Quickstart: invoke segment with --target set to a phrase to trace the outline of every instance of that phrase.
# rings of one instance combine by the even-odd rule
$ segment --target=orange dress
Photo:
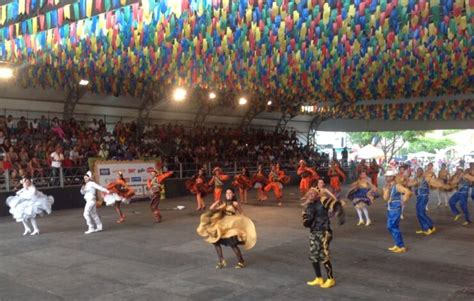
[[[346,178],[346,177],[344,173],[340,170],[338,166],[334,166],[336,167],[331,167],[328,171],[328,175],[330,178],[330,185],[336,193],[341,191],[341,184],[339,178],[340,175],[343,179],[344,182]]]
[[[219,174],[221,175],[214,175],[211,179],[208,184],[209,186],[214,185],[214,201],[216,202],[221,200],[222,193],[224,182],[228,180],[230,178],[229,176],[224,174]]]
[[[274,171],[270,172],[269,177],[269,184],[263,189],[267,192],[268,192],[273,189],[276,198],[279,200],[283,197],[283,184],[284,184],[288,183],[290,179],[283,171],[280,170],[276,172]]]
[[[310,188],[313,181],[318,180],[320,177],[314,169],[307,167],[299,167],[297,171],[297,175],[301,176],[300,187],[299,185],[300,190],[303,194],[307,192]]]

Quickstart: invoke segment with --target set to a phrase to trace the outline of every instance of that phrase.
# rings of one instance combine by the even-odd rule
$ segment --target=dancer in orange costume
[[[204,198],[207,194],[211,192],[211,190],[206,181],[204,169],[199,169],[198,173],[189,180],[184,183],[186,187],[191,193],[196,195],[197,209],[196,208],[197,211],[204,210],[206,207],[204,200]]]
[[[362,159],[358,165],[357,163],[356,170],[358,179],[363,171],[364,172],[367,174],[368,174],[369,170],[369,166],[367,166],[366,161],[365,159]]]
[[[313,182],[317,181],[320,177],[317,173],[314,168],[307,167],[306,163],[304,160],[300,160],[299,165],[299,167],[297,171],[297,176],[298,174],[301,178],[300,185],[300,192],[304,195],[309,190],[312,185]]]
[[[253,186],[257,189],[257,200],[260,201],[264,201],[268,199],[264,190],[265,186],[268,184],[268,179],[263,170],[263,165],[259,163],[256,174],[252,177],[252,182]]]
[[[208,184],[210,186],[214,185],[214,202],[220,202],[221,200],[222,191],[224,184],[224,182],[228,180],[230,178],[229,176],[222,173],[222,169],[219,167],[215,167],[213,171],[213,176],[211,179]]]
[[[147,187],[152,192],[152,196],[150,204],[150,208],[155,218],[155,222],[161,222],[162,217],[159,208],[159,203],[160,203],[162,187],[164,180],[171,176],[173,173],[173,171],[168,171],[170,172],[163,173],[161,169],[155,169],[151,172],[152,178],[148,180]]]
[[[123,176],[122,172],[119,172],[119,177],[115,182],[109,183],[106,187],[111,193],[104,196],[104,200],[107,206],[114,205],[119,218],[116,222],[120,224],[125,221],[125,215],[121,210],[121,203],[128,204],[131,198],[135,195],[135,191],[127,185],[125,178]]]
[[[278,163],[274,165],[272,165],[271,171],[269,175],[269,184],[264,188],[265,192],[270,192],[268,191],[273,190],[279,206],[283,206],[281,200],[283,196],[283,184],[287,184],[290,180],[290,177],[285,175],[284,171],[280,170],[280,166]]]
[[[240,196],[240,202],[243,203],[247,203],[247,196],[248,188],[249,190],[252,186],[252,182],[249,177],[249,174],[247,168],[243,167],[241,173],[236,175],[232,184],[233,186],[238,187]]]
[[[375,159],[373,159],[370,164],[368,172],[370,176],[372,184],[376,187],[378,187],[378,175],[379,175],[381,168],[383,173],[383,170],[381,166],[377,164],[377,163]]]
[[[346,179],[345,175],[340,168],[337,163],[337,161],[332,161],[330,167],[328,171],[328,176],[330,179],[330,185],[333,190],[333,193],[337,195],[341,190],[341,185],[339,177],[343,177],[343,183]]]

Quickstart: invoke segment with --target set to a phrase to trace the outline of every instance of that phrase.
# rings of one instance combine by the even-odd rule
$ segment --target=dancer
[[[300,159],[299,163],[299,167],[297,171],[297,175],[301,177],[300,186],[299,185],[300,191],[303,195],[309,190],[312,185],[313,182],[317,181],[320,177],[316,171],[315,169],[308,167],[305,161]]]
[[[460,206],[465,218],[465,222],[462,223],[463,226],[468,226],[471,222],[468,207],[468,195],[471,184],[470,182],[474,182],[474,175],[468,174],[468,170],[464,171],[461,166],[458,166],[456,172],[453,177],[450,183],[450,187],[458,189],[454,193],[449,200],[449,204],[452,212],[455,216],[453,221],[457,221],[462,216],[457,208],[457,203],[460,203]]]
[[[369,166],[367,166],[366,161],[365,159],[362,159],[356,167],[357,176],[358,178],[363,171],[367,173],[368,173],[369,169]]]
[[[257,190],[257,200],[260,201],[265,201],[267,200],[267,196],[265,190],[264,192],[264,188],[268,183],[268,179],[263,170],[263,165],[259,163],[256,174],[252,177],[252,183],[254,183],[254,186]]]
[[[336,283],[333,274],[332,263],[331,265],[329,246],[332,239],[332,232],[330,224],[330,217],[337,216],[340,225],[344,224],[344,212],[341,204],[336,198],[325,193],[318,187],[309,190],[303,198],[305,209],[303,212],[303,225],[311,230],[309,238],[310,244],[310,254],[309,258],[311,261],[316,275],[315,279],[306,283],[310,286],[319,286],[323,288],[328,288],[333,287]],[[327,274],[327,280],[323,281],[320,265],[322,262]]]
[[[199,211],[204,210],[206,207],[204,200],[204,198],[207,194],[211,192],[211,190],[207,183],[205,176],[205,172],[204,169],[199,169],[197,174],[192,178],[189,180],[185,182],[186,187],[190,192],[196,196],[196,200],[197,206],[196,210]]]
[[[472,176],[474,176],[474,162],[470,162],[472,163],[469,163],[469,171],[468,173]],[[474,201],[474,182],[471,182],[471,200]]]
[[[433,169],[434,168],[433,163],[429,163],[426,167],[426,169],[424,172],[424,177],[429,183],[431,180],[435,180],[436,183],[436,175]],[[429,207],[427,202],[425,210],[428,211],[429,211]],[[432,186],[429,188],[433,189],[437,189],[439,187]],[[418,168],[416,168],[415,171],[415,178],[416,176],[416,172]]]
[[[287,184],[290,180],[290,178],[280,169],[280,165],[278,163],[273,165],[272,166],[271,171],[269,175],[269,184],[264,188],[265,192],[270,192],[268,191],[273,190],[278,203],[278,206],[282,206],[282,202],[281,202],[283,195],[283,184]]]
[[[386,179],[386,184],[383,190],[383,197],[386,202],[387,200],[387,230],[391,233],[392,237],[395,242],[395,245],[388,249],[395,253],[406,253],[406,248],[403,239],[402,234],[399,228],[399,224],[401,216],[402,210],[402,202],[407,202],[411,196],[411,191],[407,188],[401,184],[396,183],[395,178],[397,174],[394,170],[388,170],[385,175]]]
[[[217,253],[219,261],[216,267],[218,269],[224,268],[227,264],[223,256],[222,245],[231,247],[237,257],[238,262],[235,268],[242,268],[246,267],[239,245],[243,245],[246,250],[253,248],[257,240],[257,236],[255,226],[251,219],[243,215],[242,209],[235,196],[234,190],[230,188],[226,190],[224,202],[216,202],[212,204],[209,211],[201,215],[200,223],[197,229],[198,235],[204,237],[206,242],[213,244]]]
[[[337,197],[329,190],[326,187],[324,180],[320,179],[319,179],[316,186],[319,190],[319,194],[328,198],[337,199]],[[343,202],[340,203],[343,204]]]
[[[445,185],[448,185],[450,177],[449,171],[448,171],[446,163],[442,163],[441,168],[438,174],[438,179],[442,181]],[[438,192],[438,207],[442,205],[443,201],[446,208],[448,205],[449,194],[448,190],[443,189],[439,189]]]
[[[399,167],[399,171],[395,178],[395,182],[405,187],[407,187],[409,179],[409,172],[406,165],[402,165]],[[403,202],[401,205],[401,215],[400,217],[403,221],[404,217],[404,213],[405,205]]]
[[[104,201],[108,207],[109,206],[114,205],[116,211],[119,217],[119,219],[115,222],[119,224],[125,222],[125,215],[121,209],[121,204],[129,204],[131,198],[135,195],[135,191],[127,185],[125,178],[123,176],[122,172],[118,172],[118,178],[115,182],[109,183],[106,188],[112,193],[104,196]]]
[[[430,235],[436,232],[436,229],[433,222],[427,214],[426,209],[429,199],[430,187],[441,188],[447,188],[447,185],[436,179],[430,174],[427,176],[421,167],[419,167],[416,172],[416,177],[409,181],[408,186],[416,188],[415,193],[417,201],[416,202],[416,207],[417,217],[421,227],[421,230],[416,231],[417,234],[421,234]]]
[[[164,181],[173,174],[173,171],[170,171],[163,173],[161,169],[155,169],[151,172],[152,178],[148,180],[147,184],[148,188],[152,193],[150,205],[150,209],[155,219],[155,222],[160,223],[162,219],[161,212],[160,214],[159,206],[162,194],[163,184]]]
[[[372,184],[376,187],[378,187],[378,175],[379,175],[381,168],[383,173],[383,170],[381,166],[379,165],[375,159],[373,159],[370,164],[369,169],[369,173]]]
[[[87,223],[88,229],[84,234],[91,234],[89,233],[99,232],[103,230],[103,226],[101,221],[97,213],[96,202],[96,191],[98,190],[108,194],[110,191],[103,187],[95,183],[92,179],[92,174],[89,170],[84,177],[84,182],[85,182],[82,186],[80,191],[84,198],[86,202],[83,215]]]
[[[9,211],[17,222],[22,222],[25,230],[23,236],[28,234],[35,235],[39,235],[40,233],[36,220],[36,216],[45,214],[50,214],[52,205],[55,199],[51,196],[47,196],[36,189],[31,180],[31,177],[27,175],[21,181],[23,188],[17,192],[15,196],[11,196],[7,198],[6,203],[10,208]],[[29,223],[30,223],[33,229],[32,233]]]
[[[227,175],[223,174],[222,169],[219,167],[215,167],[213,171],[213,176],[209,182],[208,185],[210,186],[214,185],[214,202],[220,202],[221,200],[222,192],[224,184],[224,182],[231,178]]]
[[[363,225],[364,223],[363,215],[365,215],[366,222],[365,223],[366,227],[371,225],[371,220],[369,216],[368,208],[375,200],[377,192],[377,187],[371,182],[367,176],[366,172],[361,172],[359,179],[350,186],[349,191],[347,196],[349,200],[351,200],[355,208],[358,215],[359,219],[357,226]]]
[[[344,183],[345,179],[346,181],[346,177],[345,175],[340,168],[337,161],[333,160],[330,165],[330,167],[328,171],[328,176],[330,179],[330,185],[333,190],[333,194],[338,195],[341,191],[341,184],[339,176],[340,177],[342,177]]]
[[[249,177],[249,174],[247,168],[243,167],[241,173],[236,175],[232,184],[233,186],[238,187],[239,190],[240,200],[241,203],[247,203],[247,196],[248,188],[249,190],[252,186],[252,182]]]

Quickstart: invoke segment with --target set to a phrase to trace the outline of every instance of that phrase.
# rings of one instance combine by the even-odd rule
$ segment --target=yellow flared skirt
[[[201,215],[200,219],[200,223],[196,231],[200,236],[204,237],[206,242],[211,243],[215,243],[222,239],[230,238],[235,236],[241,244],[243,244],[244,248],[248,250],[254,247],[257,241],[256,229],[254,224],[251,219],[243,215],[226,215],[221,211],[209,211]]]

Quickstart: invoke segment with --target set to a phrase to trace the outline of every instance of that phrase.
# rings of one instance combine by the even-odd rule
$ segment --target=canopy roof
[[[211,90],[217,92],[221,107],[234,107],[238,97],[245,94],[256,111],[284,112],[291,115],[306,114],[323,118],[402,120],[473,120],[472,95],[474,90],[473,15],[472,1],[417,1],[407,0],[359,1],[279,0],[275,1],[253,0],[230,1],[226,0],[140,0],[39,0],[35,1],[13,0],[0,6],[0,58],[18,67],[16,83],[22,87],[51,88],[58,90],[71,90],[82,79],[90,80],[87,90],[108,102],[106,95],[120,96],[126,102],[150,98],[168,99],[171,88],[179,85],[188,88],[199,106]],[[413,103],[406,99],[421,99]],[[468,95],[460,100],[457,95]]]

